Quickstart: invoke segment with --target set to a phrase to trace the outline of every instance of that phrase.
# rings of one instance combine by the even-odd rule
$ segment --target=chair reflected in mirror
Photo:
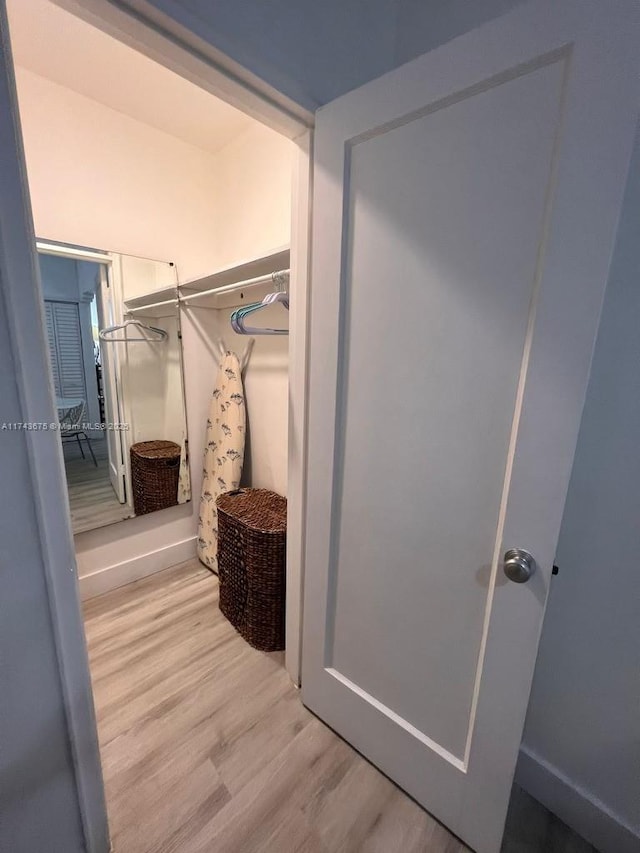
[[[82,443],[83,438],[86,442],[95,467],[99,467],[89,437],[82,427],[84,418],[85,406],[85,401],[81,399],[58,398],[57,402],[58,408],[58,413],[62,443],[76,440],[83,459],[86,459]]]

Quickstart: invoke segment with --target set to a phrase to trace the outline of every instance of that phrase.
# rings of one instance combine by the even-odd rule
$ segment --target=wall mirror
[[[38,240],[38,250],[49,352],[74,534],[188,502],[191,498],[176,267],[171,263]]]

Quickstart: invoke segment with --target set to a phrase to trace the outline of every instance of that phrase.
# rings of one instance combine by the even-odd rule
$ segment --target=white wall
[[[213,204],[215,182],[211,167],[211,154],[20,68],[16,72],[36,232],[39,237],[159,260],[175,261],[180,277],[191,278],[209,271],[217,259],[212,237],[214,231]]]
[[[218,265],[224,267],[267,253],[276,248],[290,244],[291,182],[294,146],[264,126],[255,123],[230,144],[224,147],[215,158],[217,189],[219,202],[215,211],[216,252]]]
[[[79,302],[78,279],[76,261],[66,258],[57,258],[47,255],[39,255],[40,275],[44,298],[48,299]]]
[[[290,242],[291,224],[291,186],[294,146],[260,125],[256,124],[221,151],[216,161],[220,198],[224,200],[218,211],[219,252],[222,266],[267,253]],[[258,336],[244,376],[248,423],[243,484],[270,489],[286,496],[287,489],[288,417],[288,336]],[[255,324],[282,328],[288,328],[288,314],[280,305],[261,313]],[[221,310],[222,334],[228,346],[242,353],[247,340],[234,333],[228,322],[230,313]]]
[[[640,576],[637,556],[640,552],[640,135],[637,141],[599,333],[557,554],[560,572],[553,581],[542,636],[524,736],[524,752],[518,775],[530,791],[583,833],[603,853],[629,853],[640,850]]]
[[[640,850],[640,620],[638,616],[640,577],[636,555],[640,553],[640,334],[640,139],[636,146],[596,350],[558,548],[559,575],[552,582],[516,780],[605,853],[621,853]],[[522,0],[485,0],[481,4],[460,0],[399,0],[396,58],[398,65],[515,7]]]
[[[220,152],[215,163],[219,203],[216,212],[216,242],[218,266],[225,267],[268,253],[274,249],[289,244],[291,223],[291,181],[294,145],[257,124]],[[271,489],[286,495],[287,461],[288,377],[288,337],[256,337],[256,343],[244,376],[248,421],[248,436],[243,483]],[[193,495],[199,497],[202,477],[201,463],[208,406],[217,370],[218,355],[214,343],[221,336],[229,348],[243,355],[248,340],[234,333],[229,324],[231,309],[219,311],[193,307],[182,314],[186,389],[190,408],[188,413]],[[274,323],[286,328],[287,316],[283,309],[276,306],[271,314]]]
[[[27,71],[18,68],[20,105],[36,230],[40,237],[144,257],[175,261],[181,281],[191,279],[289,242],[291,143],[259,125],[215,155],[192,146]],[[193,498],[192,503],[75,536],[80,577],[90,577],[84,591],[99,592],[117,576],[123,583],[136,573],[162,568],[186,558],[194,551],[206,413],[218,363],[210,327],[220,323],[216,311],[193,310],[183,317],[183,341]],[[258,484],[284,491],[286,477],[286,338],[275,357],[268,344],[258,344],[247,377],[266,377],[266,398],[275,413],[261,427],[254,411],[254,446],[266,468],[254,463]],[[275,437],[267,455],[262,449],[271,433]],[[225,334],[232,331],[224,318]]]

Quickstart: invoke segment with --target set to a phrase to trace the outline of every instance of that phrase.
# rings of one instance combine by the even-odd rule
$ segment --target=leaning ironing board
[[[200,502],[197,546],[198,558],[212,571],[217,572],[217,518],[216,499],[220,494],[239,488],[243,468],[246,426],[246,409],[242,378],[242,371],[248,359],[253,341],[249,345],[242,360],[219,341],[221,360],[210,405],[206,433],[203,464],[203,482]]]

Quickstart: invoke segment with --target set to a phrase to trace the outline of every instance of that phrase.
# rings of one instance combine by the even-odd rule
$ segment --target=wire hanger
[[[107,327],[99,331],[99,338],[107,342],[114,342],[123,341],[127,342],[136,341],[155,342],[167,340],[168,335],[165,330],[155,327],[147,325],[137,320],[127,319],[123,323]],[[130,326],[134,326],[151,334],[137,337],[131,337],[127,335],[126,331]],[[125,333],[119,337],[112,337],[117,331],[122,331]]]

